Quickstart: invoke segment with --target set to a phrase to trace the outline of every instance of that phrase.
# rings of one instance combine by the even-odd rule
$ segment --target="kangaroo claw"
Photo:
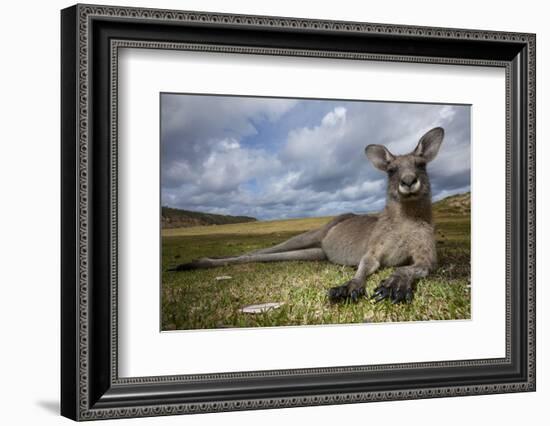
[[[358,288],[360,289],[352,290],[350,296],[350,297],[353,302],[356,303],[360,297],[364,296],[365,293],[364,288]]]
[[[391,292],[389,288],[381,286],[380,286],[375,289],[375,290],[371,298],[375,300],[376,303],[378,303],[385,299],[389,297]]]
[[[340,286],[330,288],[327,293],[328,298],[332,302],[339,302],[344,300],[349,299],[353,302],[358,302],[359,299],[365,295],[365,288],[353,280],[351,280],[346,283]]]
[[[328,298],[332,301],[338,301],[344,298],[345,298],[345,296],[343,286],[338,286],[340,287],[334,287],[329,289],[327,293]]]
[[[394,304],[400,303],[400,302],[404,300],[404,292],[399,289],[398,289],[394,291],[391,298],[391,303]]]
[[[392,304],[405,303],[411,303],[413,299],[413,290],[409,282],[408,282],[399,276],[394,275],[382,281],[378,287],[376,288],[372,297],[377,303],[383,301],[381,300],[389,299]]]

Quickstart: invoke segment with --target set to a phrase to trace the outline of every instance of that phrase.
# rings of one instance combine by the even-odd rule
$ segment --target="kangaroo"
[[[203,258],[177,266],[170,271],[180,271],[252,262],[301,261],[328,260],[334,264],[358,266],[354,277],[341,285],[329,289],[327,294],[330,301],[336,302],[348,299],[354,302],[366,295],[365,285],[367,276],[384,267],[396,267],[391,276],[379,283],[372,296],[376,303],[388,298],[392,303],[411,302],[413,298],[413,284],[419,279],[427,276],[435,267],[437,261],[432,212],[430,181],[425,166],[436,157],[444,137],[444,128],[436,127],[424,134],[413,151],[405,155],[395,155],[382,145],[368,145],[365,149],[366,156],[375,167],[387,174],[387,186],[386,205],[383,211],[377,214],[356,215],[351,213],[338,216],[320,228],[303,233],[274,246],[231,257],[219,258]]]

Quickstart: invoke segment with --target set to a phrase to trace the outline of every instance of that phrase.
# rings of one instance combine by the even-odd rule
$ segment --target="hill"
[[[471,196],[470,191],[466,193],[453,195],[445,198],[437,202],[433,203],[433,208],[434,214],[439,215],[469,215],[471,206]]]
[[[163,206],[161,214],[161,224],[163,229],[170,228],[190,227],[197,226],[219,225],[252,222],[257,221],[256,218],[244,216],[235,216],[214,214],[178,209]]]

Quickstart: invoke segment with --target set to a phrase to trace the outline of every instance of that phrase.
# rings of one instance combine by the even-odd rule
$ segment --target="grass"
[[[333,217],[317,217],[315,218],[291,219],[285,220],[242,223],[230,224],[218,226],[198,226],[186,228],[180,228],[164,229],[162,232],[163,237],[190,236],[225,235],[248,235],[252,234],[261,235],[265,235],[283,233],[293,235],[313,229],[326,223]]]
[[[331,324],[402,321],[470,319],[470,214],[440,213],[436,211],[436,221],[439,268],[428,277],[418,282],[413,303],[393,305],[387,301],[377,304],[365,297],[357,303],[330,304],[325,295],[329,287],[341,284],[354,276],[355,268],[331,264],[327,261],[311,262],[291,262],[233,265],[211,269],[181,272],[162,272],[162,330]],[[162,270],[199,257],[233,255],[279,243],[292,236],[326,223],[330,218],[301,219],[168,229],[162,231]],[[240,309],[248,305],[269,302],[284,302],[280,308],[259,314],[240,314]],[[380,281],[392,273],[389,267],[374,274],[367,280],[367,291],[370,295]],[[216,281],[217,276],[230,275],[230,280]]]

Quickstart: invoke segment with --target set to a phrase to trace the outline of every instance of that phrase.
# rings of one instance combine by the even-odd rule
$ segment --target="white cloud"
[[[230,150],[239,149],[240,145],[238,141],[234,138],[227,138],[229,139],[224,139],[220,141],[218,145],[220,151],[221,150],[228,151]]]
[[[332,126],[341,125],[345,123],[346,115],[346,108],[342,107],[336,107],[335,109],[324,116],[321,122],[322,126],[328,127]]]
[[[240,185],[252,179],[276,173],[280,165],[278,160],[269,155],[265,151],[259,150],[242,148],[237,144],[233,144],[228,150],[224,140],[220,144],[222,149],[214,149],[202,164],[203,168],[203,172],[197,183],[204,191],[209,192],[231,191],[237,190]]]

